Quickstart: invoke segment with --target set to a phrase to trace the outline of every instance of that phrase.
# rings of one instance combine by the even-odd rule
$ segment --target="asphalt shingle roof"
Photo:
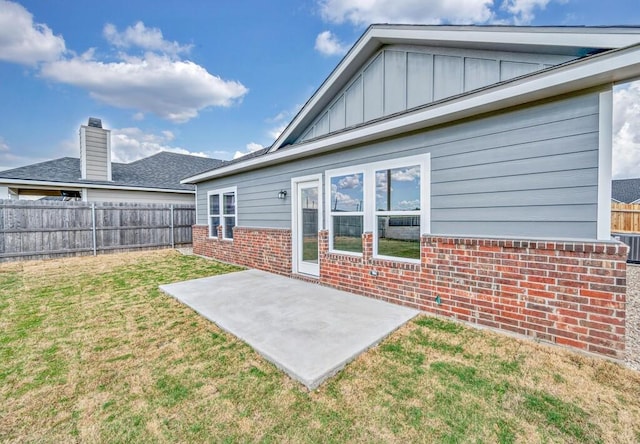
[[[613,180],[612,183],[612,198],[620,202],[629,203],[634,202],[640,199],[640,178],[635,178],[631,179]]]
[[[0,172],[0,182],[4,179],[13,179],[86,184],[100,184],[149,188],[156,188],[182,190],[194,190],[194,185],[180,184],[180,180],[215,168],[223,163],[221,160],[162,151],[156,154],[127,164],[112,162],[112,181],[81,180],[80,158],[65,157]]]

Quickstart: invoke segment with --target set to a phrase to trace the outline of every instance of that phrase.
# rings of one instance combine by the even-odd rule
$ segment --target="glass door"
[[[313,181],[298,182],[296,196],[297,217],[296,232],[297,271],[301,273],[319,276],[318,235],[319,229],[319,207],[320,203],[319,196],[319,180],[311,180]]]

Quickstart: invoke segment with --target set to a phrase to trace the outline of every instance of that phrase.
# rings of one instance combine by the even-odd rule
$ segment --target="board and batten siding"
[[[291,178],[322,173],[326,170],[426,153],[431,153],[431,233],[447,235],[537,237],[546,238],[595,239],[597,234],[599,92],[589,92],[582,94],[509,110],[496,114],[398,137],[204,182],[197,185],[197,224],[207,224],[207,191],[237,185],[237,225],[246,227],[291,228]],[[289,191],[286,200],[278,200],[277,195],[281,189]]]
[[[190,193],[185,194],[181,193],[156,192],[146,191],[122,190],[99,189],[86,189],[86,201],[93,202],[118,202],[141,203],[176,204],[194,204],[195,200],[194,194]]]
[[[304,141],[385,116],[503,81],[572,60],[575,57],[544,54],[446,48],[392,45],[384,48],[378,53],[348,82],[346,87],[321,111],[297,141]]]

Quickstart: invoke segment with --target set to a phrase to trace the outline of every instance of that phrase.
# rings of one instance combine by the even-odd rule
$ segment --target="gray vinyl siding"
[[[90,202],[120,202],[143,203],[189,204],[195,203],[195,198],[194,194],[143,191],[125,190],[93,189],[87,189],[87,196],[86,200]]]
[[[449,235],[499,236],[590,239],[596,238],[598,165],[598,93],[592,92],[516,109],[494,115],[445,126],[404,136],[261,169],[198,184],[198,223],[206,225],[206,191],[234,185],[238,187],[238,225],[248,227],[291,228],[291,178],[321,173],[331,169],[427,153],[431,153],[430,191],[431,195],[431,233]],[[282,189],[288,190],[287,200],[277,200],[277,194]]]
[[[388,115],[503,81],[540,70],[571,60],[573,57],[565,56],[480,50],[390,45],[371,58],[336,97],[313,120],[309,126],[300,132],[298,142],[321,136],[337,130],[370,121],[384,115]],[[346,120],[343,114],[343,102],[346,109]]]

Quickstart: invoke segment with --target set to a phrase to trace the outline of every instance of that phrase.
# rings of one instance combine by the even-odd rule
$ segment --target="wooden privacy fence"
[[[611,206],[611,231],[615,233],[640,233],[640,204],[612,203]]]
[[[0,200],[0,261],[75,255],[97,254],[104,251],[182,246],[192,243],[192,226],[195,222],[195,205],[144,204],[126,203],[103,203],[40,201]]]

